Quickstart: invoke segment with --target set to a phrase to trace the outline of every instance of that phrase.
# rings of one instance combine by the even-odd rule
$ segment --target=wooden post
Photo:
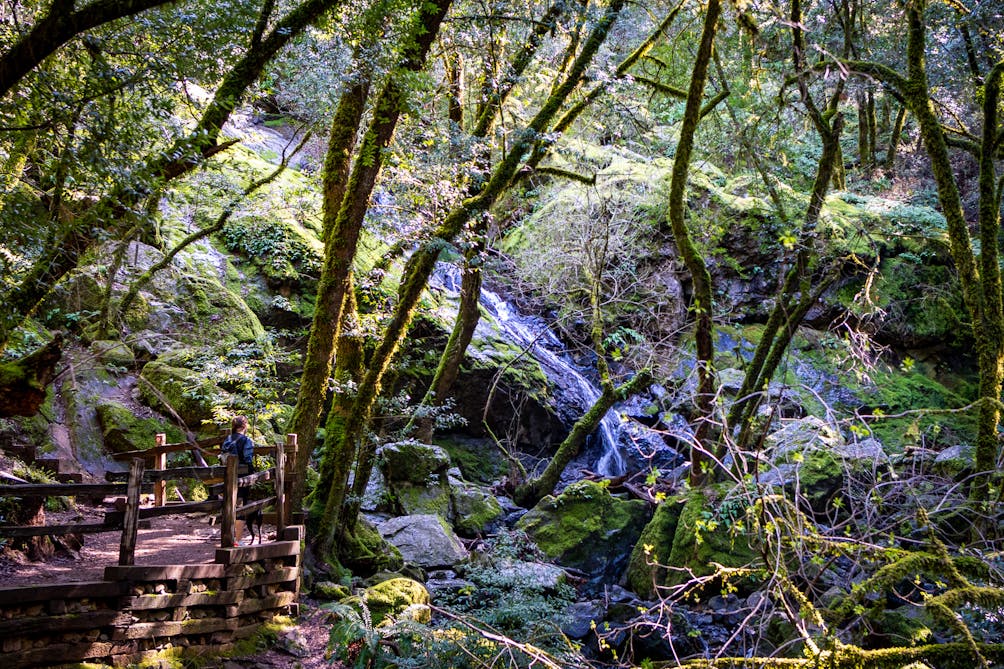
[[[234,455],[227,455],[225,462],[226,470],[224,484],[224,495],[221,519],[221,545],[225,548],[230,548],[234,546],[235,540],[236,508],[237,496],[238,464],[239,458]]]
[[[166,501],[166,480],[160,480],[154,483],[154,506],[161,507],[165,505]],[[166,469],[167,457],[166,453],[157,451],[154,456],[154,469],[162,470]],[[155,434],[155,447],[159,449],[166,444],[166,434],[162,433]]]
[[[123,528],[120,546],[119,565],[124,566],[134,565],[138,526],[138,520],[144,463],[143,458],[133,458],[130,467],[127,491],[126,505],[123,522]]]
[[[276,446],[275,459],[275,491],[276,501],[275,505],[276,511],[276,536],[277,540],[281,537],[286,524],[285,520],[286,516],[285,501],[285,456],[284,445],[281,443]]]
[[[287,465],[287,470],[285,479],[286,493],[286,500],[291,499],[292,489],[296,476],[295,465],[296,467],[298,444],[298,438],[297,434],[286,434],[285,457]],[[293,510],[284,504],[286,514],[283,520],[284,526],[289,526]]]

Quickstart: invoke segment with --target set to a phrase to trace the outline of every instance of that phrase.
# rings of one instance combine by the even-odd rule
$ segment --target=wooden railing
[[[166,453],[192,449],[192,444],[166,444],[164,435],[157,435],[157,445],[146,451],[133,451],[130,466],[129,472],[106,473],[109,484],[24,484],[0,485],[0,497],[36,498],[40,497],[125,495],[125,510],[106,512],[103,522],[36,526],[0,526],[0,537],[24,537],[112,531],[122,530],[119,564],[124,566],[133,565],[140,520],[171,514],[221,511],[221,546],[230,548],[234,545],[235,519],[271,504],[275,504],[277,536],[281,536],[290,519],[287,503],[287,452],[296,453],[297,435],[288,434],[285,443],[272,447],[256,447],[255,453],[274,453],[275,466],[266,470],[248,474],[246,466],[239,470],[237,457],[225,457],[225,464],[217,466],[165,468]],[[166,481],[192,477],[204,481],[223,480],[220,484],[209,486],[209,491],[223,497],[200,502],[166,503]],[[275,495],[237,507],[237,488],[268,480],[274,481]],[[141,508],[141,493],[153,491],[154,507]],[[208,442],[223,443],[221,438],[199,442],[204,446]],[[155,462],[155,469],[146,469],[146,460]]]

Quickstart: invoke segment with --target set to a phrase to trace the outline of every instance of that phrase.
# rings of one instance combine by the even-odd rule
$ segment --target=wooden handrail
[[[81,483],[60,483],[56,484],[26,484],[4,485],[0,486],[0,497],[38,497],[77,496],[88,495],[92,496],[105,495],[118,495],[127,493],[127,485],[122,483],[87,484]],[[142,492],[152,492],[152,484],[143,484]]]
[[[175,480],[189,478],[196,478],[202,480],[223,478],[226,468],[222,465],[205,467],[193,467],[189,466],[163,469],[144,470],[143,481],[151,483],[159,481]],[[115,482],[126,481],[128,477],[128,472],[106,472],[105,476],[106,480]],[[246,475],[248,468],[245,464],[240,471]]]

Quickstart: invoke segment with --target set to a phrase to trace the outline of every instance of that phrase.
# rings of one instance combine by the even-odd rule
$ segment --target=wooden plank
[[[143,481],[149,483],[164,481],[194,478],[202,480],[223,479],[225,472],[225,465],[215,465],[206,467],[193,466],[177,467],[165,469],[148,469],[144,471]],[[128,472],[106,472],[105,477],[107,481],[118,482],[125,482],[128,478]],[[239,473],[246,473],[248,467],[244,464]]]
[[[296,581],[299,576],[299,569],[296,567],[283,567],[283,568],[271,570],[258,575],[241,575],[229,576],[226,581],[226,589],[237,591],[257,586],[278,583],[286,583]]]
[[[8,638],[20,636],[30,636],[42,633],[59,632],[94,629],[110,625],[129,625],[135,619],[129,614],[110,609],[80,613],[53,616],[47,615],[29,618],[17,618],[0,621],[0,638]]]
[[[238,517],[245,515],[249,512],[251,512],[269,505],[276,501],[274,496],[260,500],[254,501],[236,508],[235,512]]]
[[[305,537],[305,527],[302,525],[290,525],[284,529],[281,535],[277,535],[277,539],[284,541],[302,541]]]
[[[102,496],[126,493],[126,485],[115,483],[83,484],[70,483],[68,484],[24,484],[0,485],[0,497],[43,497],[66,496]]]
[[[124,515],[122,536],[120,542],[119,565],[130,565],[134,564],[138,525],[138,514],[140,502],[140,491],[144,462],[141,458],[134,458],[131,463],[129,481],[127,485],[126,507]]]
[[[139,518],[146,519],[175,514],[194,513],[215,513],[222,507],[222,500],[216,500],[208,500],[201,502],[191,502],[175,504],[171,504],[161,507],[147,507],[139,509]]]
[[[293,603],[296,599],[296,593],[291,591],[287,591],[259,598],[247,598],[240,604],[235,607],[230,607],[227,613],[232,613],[239,616],[266,610],[281,608]]]
[[[226,605],[240,603],[244,597],[244,593],[239,590],[225,590],[212,593],[169,594],[157,595],[142,595],[130,597],[123,600],[123,607],[132,611],[162,609],[166,608],[200,606]]]
[[[82,642],[80,643],[70,643],[50,644],[40,648],[23,649],[8,655],[1,655],[5,669],[20,669],[24,667],[51,666],[55,657],[64,662],[72,662],[85,660],[93,658],[103,658],[111,656],[115,652],[122,652],[117,649],[125,648],[120,644],[114,644],[106,642]]]
[[[223,503],[221,514],[221,546],[226,547],[233,547],[237,539],[235,531],[237,493],[238,481],[237,473],[238,457],[231,456],[226,459],[226,473],[224,486]]]
[[[275,467],[275,490],[277,522],[276,521],[277,533],[277,537],[281,535],[284,528],[286,515],[285,510],[285,449],[283,443],[276,446]]]
[[[118,531],[122,528],[120,524],[111,524],[104,523],[86,523],[59,525],[31,526],[0,526],[0,537],[14,538],[19,537],[48,536],[60,536],[68,534],[89,534]]]
[[[102,599],[120,597],[125,591],[125,584],[120,582],[100,581],[5,588],[0,588],[0,606],[7,606],[15,604],[75,598]]]
[[[204,618],[181,621],[169,621],[146,623],[134,623],[126,627],[116,629],[112,635],[112,640],[139,639],[144,639],[185,635],[204,634],[224,630],[236,630],[239,620],[226,618]]]
[[[166,481],[162,480],[158,480],[154,485],[154,506],[159,507],[163,506],[166,500]],[[167,454],[159,451],[154,457],[153,465],[155,469],[166,470],[167,460]],[[155,434],[155,447],[161,447],[165,445],[166,441],[166,434],[162,433]]]
[[[215,446],[221,445],[225,439],[225,435],[198,440],[191,442],[183,442],[167,444],[157,447],[128,451],[112,454],[113,458],[119,460],[130,460],[135,457],[147,458],[151,458],[158,453],[170,453],[186,451],[195,449],[208,450]]]
[[[264,559],[295,556],[300,555],[300,542],[286,541],[255,546],[235,547],[217,549],[215,562],[224,565],[244,564]]]
[[[226,576],[225,566],[221,564],[210,563],[195,565],[144,565],[122,566],[109,566],[105,568],[104,576],[106,580],[132,582],[178,580],[182,579],[189,580],[222,578]]]

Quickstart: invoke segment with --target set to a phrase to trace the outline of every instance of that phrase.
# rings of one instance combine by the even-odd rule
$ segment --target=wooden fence
[[[125,496],[125,510],[106,511],[103,522],[32,526],[0,526],[0,538],[10,538],[115,531],[121,530],[119,565],[133,565],[140,520],[171,514],[221,512],[221,547],[233,547],[235,539],[235,522],[237,518],[274,503],[278,538],[289,521],[290,515],[286,502],[291,478],[287,476],[287,468],[295,459],[297,436],[289,433],[285,443],[272,447],[256,447],[256,453],[274,454],[276,466],[263,471],[249,474],[246,467],[239,472],[237,458],[231,456],[220,466],[166,468],[166,453],[192,449],[192,444],[165,444],[164,435],[157,435],[157,444],[149,450],[126,453],[131,459],[129,472],[107,473],[108,484],[22,484],[0,485],[0,497],[39,498],[63,496],[86,497]],[[166,481],[194,478],[206,481],[223,480],[208,488],[219,498],[200,502],[166,503]],[[237,488],[268,480],[274,481],[275,495],[237,507]],[[154,494],[153,507],[141,508],[141,495],[145,492]],[[221,443],[222,437],[198,442],[200,448]],[[147,460],[161,467],[146,470]],[[293,456],[287,459],[287,451]]]
[[[0,667],[18,669],[84,661],[101,662],[117,666],[172,657],[191,657],[228,651],[238,641],[256,635],[261,624],[281,614],[296,615],[303,529],[301,525],[286,526],[275,542],[260,546],[217,548],[214,563],[191,565],[139,566],[108,566],[101,581],[0,589]]]

